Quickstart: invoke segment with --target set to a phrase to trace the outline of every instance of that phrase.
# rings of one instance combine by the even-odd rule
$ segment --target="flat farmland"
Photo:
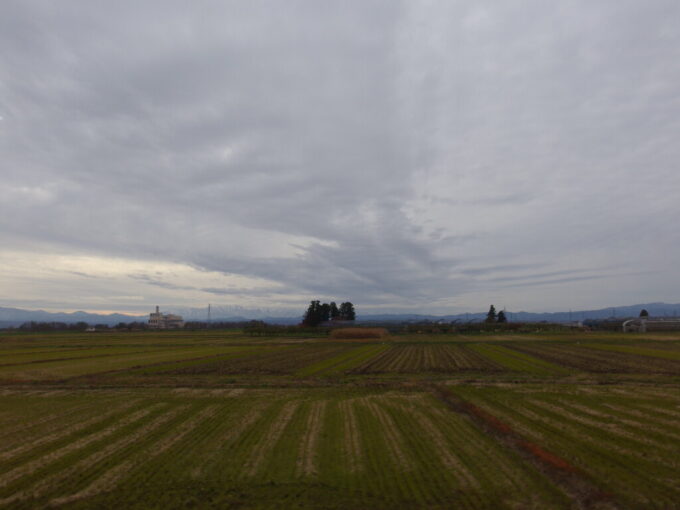
[[[539,358],[551,363],[588,372],[603,373],[642,373],[647,374],[654,373],[672,375],[680,375],[680,354],[677,350],[659,349],[643,346],[600,344],[560,343],[536,342],[534,343],[516,343],[509,346],[515,350]]]
[[[234,331],[193,334],[189,332],[108,334],[0,335],[0,508],[370,508],[661,508],[680,508],[680,431],[680,336],[659,336],[598,334],[458,336],[411,335],[359,341],[318,338],[252,338]]]
[[[301,339],[249,337],[237,332],[198,332],[195,339],[188,333],[168,332],[167,338],[158,333],[43,335],[43,337],[14,335],[0,336],[0,383],[70,381],[79,378],[142,377],[157,380],[163,376],[192,377],[191,381],[208,380],[212,383],[219,382],[220,377],[229,376],[231,381],[260,379],[276,385],[276,379],[297,380],[308,378],[368,378],[417,376],[434,379],[481,377],[490,378],[515,378],[519,374],[528,377],[568,378],[580,374],[667,376],[675,380],[680,377],[680,339],[669,335],[665,341],[637,336],[604,335],[558,336],[554,338],[543,338],[536,335],[442,336],[434,343],[430,335],[394,336],[387,340],[359,341],[318,338]]]
[[[219,374],[254,374],[289,375],[316,363],[343,355],[352,349],[352,346],[337,344],[322,344],[306,345],[297,345],[263,346],[256,349],[251,350],[249,356],[233,358],[229,360],[203,363],[190,367],[179,369],[180,373],[193,374],[210,373]]]
[[[503,366],[469,348],[465,345],[437,344],[397,344],[370,359],[355,369],[355,373],[406,373],[474,371],[483,372],[494,372],[503,370]]]
[[[494,441],[459,415],[450,412],[428,393],[372,392],[349,393],[285,390],[202,390],[147,392],[66,392],[4,393],[2,407],[14,409],[13,415],[4,417],[8,424],[35,423],[21,433],[7,426],[0,458],[0,504],[17,509],[48,506],[91,507],[146,507],[151,505],[185,506],[202,494],[211,505],[245,504],[249,500],[264,506],[287,500],[338,508],[373,506],[383,508],[398,506],[493,508],[531,505],[546,508],[564,505],[568,499],[545,479],[536,468],[510,451],[498,451]],[[54,422],[65,425],[55,431]]]
[[[236,353],[244,349],[243,347],[202,346],[198,347],[158,347],[142,349],[136,348],[119,348],[113,347],[78,350],[70,349],[65,351],[36,353],[29,358],[16,354],[1,357],[0,366],[0,380],[19,380],[23,381],[42,380],[56,380],[92,374],[124,370],[146,365],[153,365],[175,361],[184,361],[188,359],[205,358]]]
[[[610,494],[610,499],[625,508],[677,508],[680,503],[680,405],[680,393],[676,387],[657,388],[624,385],[620,387],[582,387],[564,388],[531,386],[513,389],[457,387],[452,390],[516,432],[522,437],[563,460],[565,467],[599,488],[603,497]]]

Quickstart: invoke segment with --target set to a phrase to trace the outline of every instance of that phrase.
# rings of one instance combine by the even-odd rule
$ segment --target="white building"
[[[157,305],[156,307],[156,312],[150,314],[148,323],[150,329],[170,329],[181,328],[185,325],[182,316],[173,314],[161,314]]]
[[[640,317],[642,318],[631,319],[623,322],[622,326],[623,332],[640,332],[642,333],[658,331],[680,331],[680,317],[658,317],[652,318]]]

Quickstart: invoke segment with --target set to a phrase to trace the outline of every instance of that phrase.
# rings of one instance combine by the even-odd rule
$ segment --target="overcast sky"
[[[461,312],[487,309],[490,303],[512,310],[552,311],[680,299],[680,2],[674,0],[378,1],[76,1],[4,0],[0,5],[0,307],[146,312],[153,306],[231,305],[299,310],[312,298],[354,301],[358,311]]]

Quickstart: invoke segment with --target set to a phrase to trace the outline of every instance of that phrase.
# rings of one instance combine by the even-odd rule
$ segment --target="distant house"
[[[174,329],[181,328],[185,325],[182,316],[173,314],[161,314],[157,305],[155,313],[151,313],[149,319],[148,324],[150,329]]]

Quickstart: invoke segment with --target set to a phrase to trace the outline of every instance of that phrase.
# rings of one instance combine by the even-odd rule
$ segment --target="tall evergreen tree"
[[[487,323],[491,323],[496,322],[496,311],[494,305],[492,304],[487,314],[486,321]]]
[[[329,304],[325,303],[321,305],[320,310],[320,315],[321,321],[319,322],[326,322],[330,320],[330,311],[331,309]]]
[[[340,313],[339,318],[343,320],[348,320],[352,321],[355,320],[355,312],[353,304],[350,302],[345,302],[340,305],[339,311]]]
[[[505,312],[502,310],[498,312],[497,318],[497,322],[500,323],[507,323],[507,318]]]
[[[318,325],[322,320],[321,303],[317,300],[312,300],[305,314],[303,321],[303,325],[310,327]]]
[[[335,302],[331,302],[330,305],[330,319],[333,320],[338,318],[340,314],[339,310]]]

